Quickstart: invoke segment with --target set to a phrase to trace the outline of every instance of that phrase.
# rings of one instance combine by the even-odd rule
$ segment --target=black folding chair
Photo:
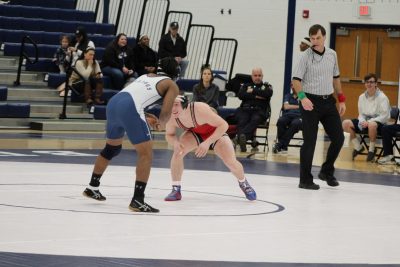
[[[366,147],[366,151],[370,150],[369,149],[369,145],[367,143],[366,139],[369,139],[368,131],[366,129],[365,133],[364,131],[361,133],[356,135],[360,136],[360,144]],[[400,112],[398,107],[396,106],[392,106],[390,112],[390,119],[396,123],[398,119],[399,115]],[[383,152],[383,148],[381,145],[380,147],[376,147],[377,149],[377,160],[382,156]],[[377,138],[377,140],[382,140],[382,137],[380,133],[378,133]],[[395,141],[393,141],[395,148],[396,146],[399,152],[399,149]],[[363,153],[359,153],[363,155],[364,155],[368,154],[365,152]],[[379,150],[379,154],[378,152]]]

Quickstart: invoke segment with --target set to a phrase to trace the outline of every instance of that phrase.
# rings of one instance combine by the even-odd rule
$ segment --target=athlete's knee
[[[121,151],[122,149],[122,145],[113,146],[113,145],[106,144],[106,145],[102,151],[101,150],[100,155],[107,159],[107,160],[111,160],[112,158],[117,156]]]

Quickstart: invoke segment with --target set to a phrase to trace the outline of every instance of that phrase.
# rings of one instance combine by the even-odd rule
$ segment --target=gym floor
[[[166,202],[162,200],[170,192],[170,179],[169,162],[172,152],[160,134],[155,136],[153,166],[145,198],[149,204],[161,210],[160,214],[143,214],[129,212],[128,207],[132,195],[136,157],[133,146],[126,140],[122,153],[113,160],[102,179],[101,191],[108,199],[103,203],[82,197],[82,192],[89,181],[95,158],[104,145],[104,133],[43,132],[28,130],[13,130],[1,129],[0,134],[0,164],[2,172],[0,176],[0,266],[364,266],[368,264],[375,266],[400,266],[398,247],[400,243],[400,182],[397,165],[380,166],[375,163],[367,163],[364,156],[358,156],[355,161],[351,161],[351,148],[344,146],[336,163],[336,175],[341,185],[335,189],[316,179],[321,188],[318,192],[298,189],[299,148],[290,147],[287,155],[276,155],[271,152],[259,152],[248,159],[249,153],[236,153],[245,170],[247,178],[257,192],[258,200],[251,202],[245,199],[234,178],[223,164],[211,151],[204,159],[197,159],[191,154],[186,158],[182,189],[183,199],[178,202]],[[313,174],[317,175],[328,145],[321,130],[318,138],[314,161]],[[274,135],[269,142],[272,147]]]

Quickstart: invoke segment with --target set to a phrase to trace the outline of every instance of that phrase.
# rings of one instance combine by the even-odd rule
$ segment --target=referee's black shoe
[[[339,186],[339,183],[336,178],[332,175],[328,175],[323,173],[319,173],[318,175],[319,179],[320,179],[327,182],[328,185],[334,187]]]
[[[132,210],[130,211],[139,212],[158,213],[160,211],[157,209],[152,207],[143,201],[135,199],[132,199],[131,204],[130,202],[129,209]]]
[[[308,184],[304,183],[300,183],[299,186],[299,188],[311,190],[319,190],[320,186],[319,185],[312,182],[313,183]]]

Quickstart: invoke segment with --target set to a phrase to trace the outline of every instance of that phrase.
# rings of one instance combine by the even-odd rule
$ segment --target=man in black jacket
[[[174,57],[178,64],[180,68],[180,73],[178,77],[183,78],[189,62],[185,57],[187,56],[186,45],[184,40],[178,33],[179,26],[178,22],[172,22],[170,25],[169,32],[161,37],[159,42],[159,46],[158,55],[160,59],[167,57]]]
[[[258,125],[266,119],[271,97],[272,97],[273,93],[272,85],[266,82],[263,82],[263,73],[261,68],[253,68],[251,77],[253,82],[249,83],[243,84],[239,91],[238,96],[242,101],[241,105],[237,110],[235,115],[237,122],[237,142],[240,146],[241,152],[246,152],[246,141],[253,139],[253,137]]]

